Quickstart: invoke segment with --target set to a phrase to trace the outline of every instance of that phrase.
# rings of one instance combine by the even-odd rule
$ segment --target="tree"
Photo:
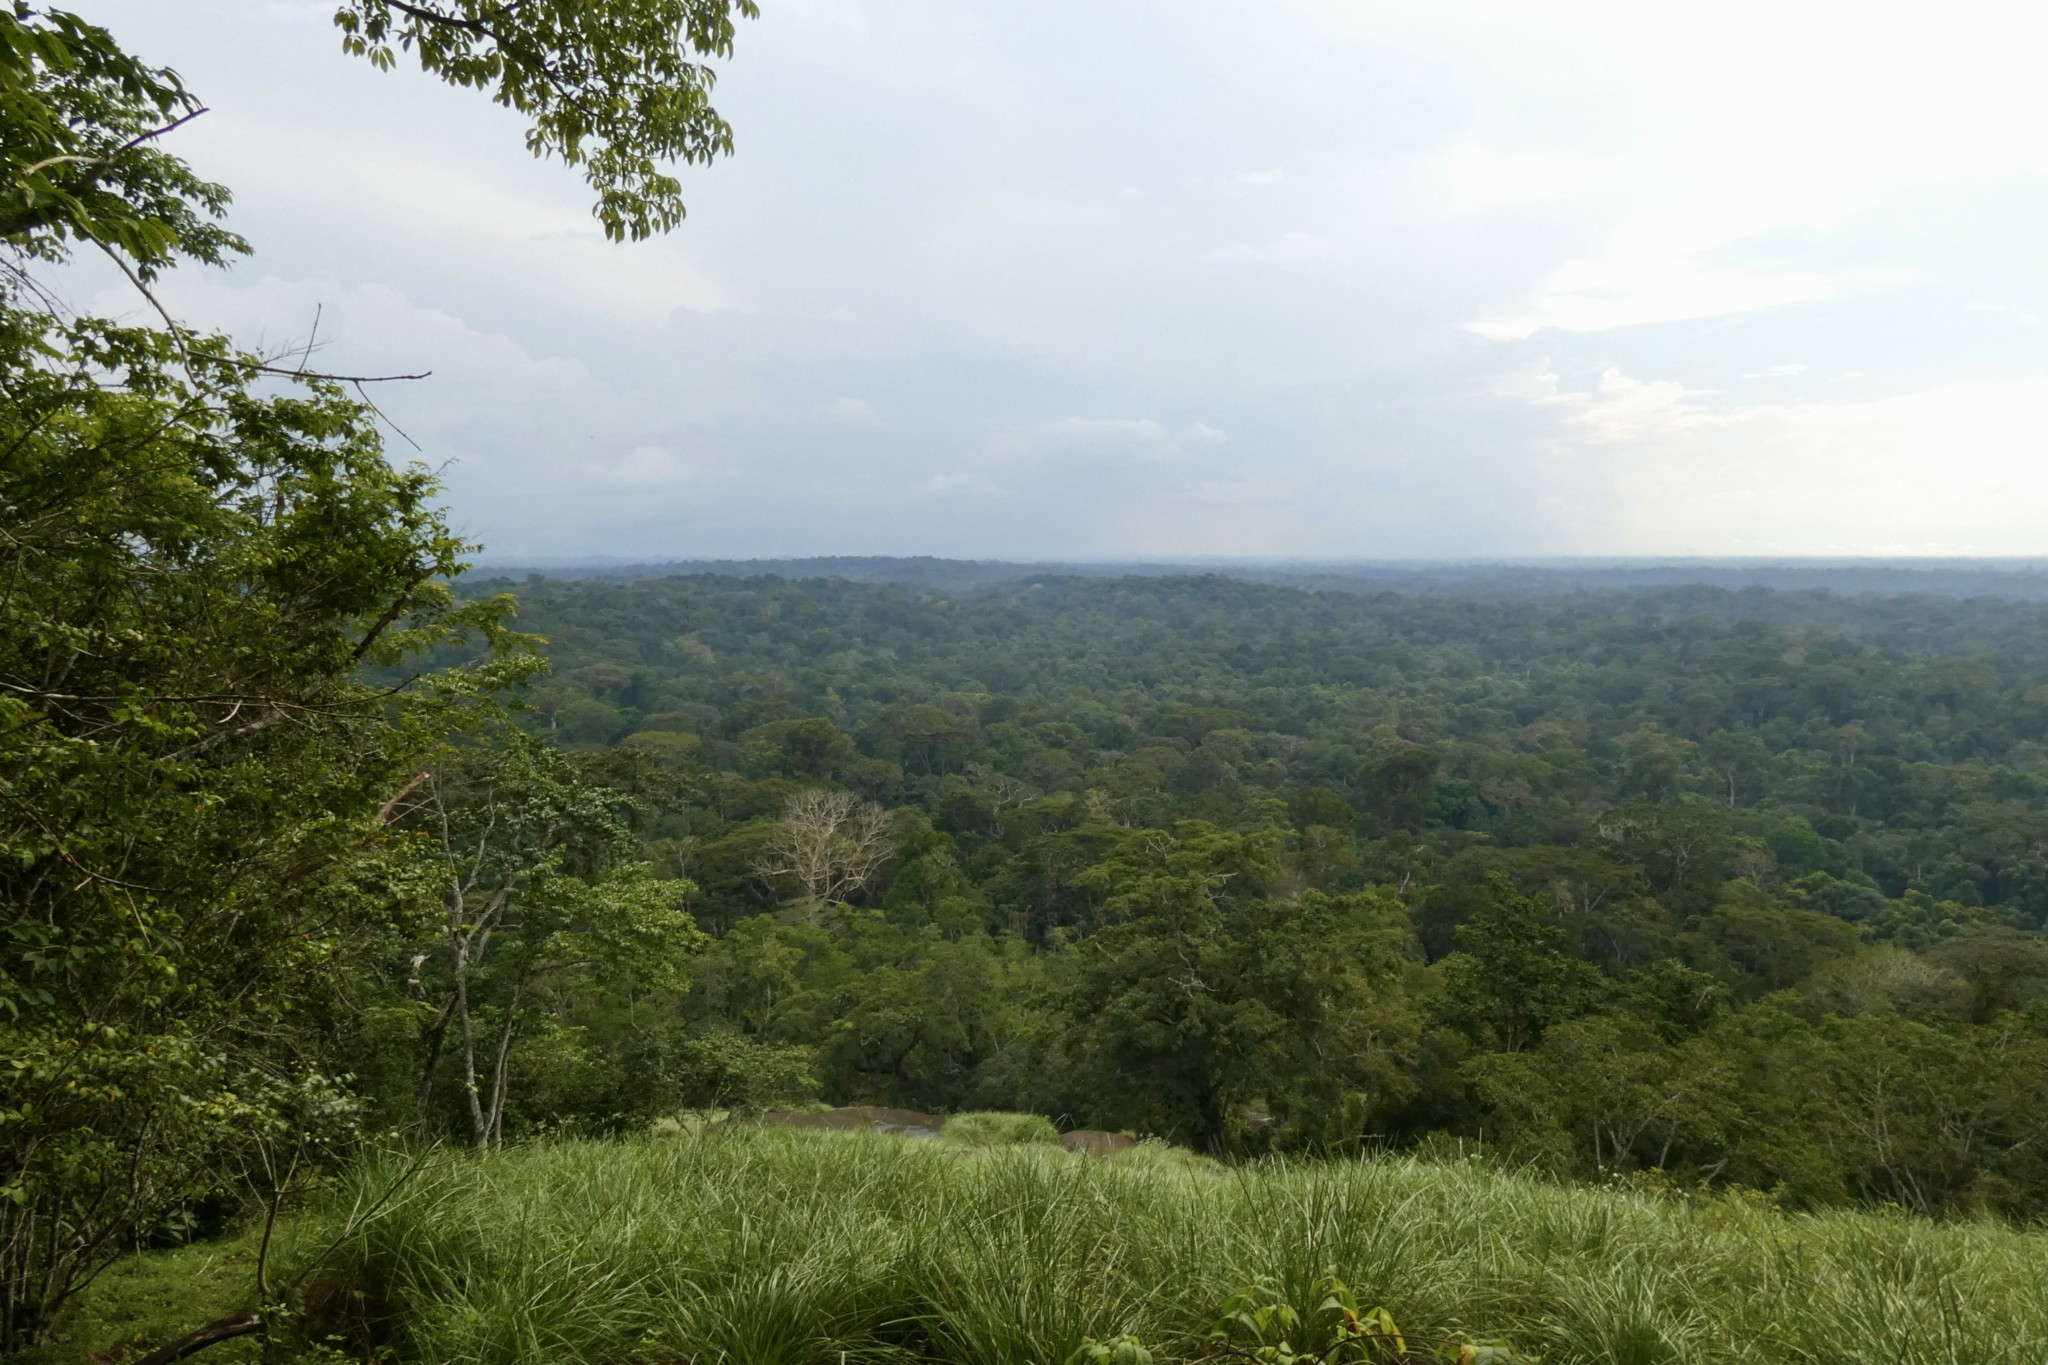
[[[1372,810],[1393,825],[1410,829],[1420,825],[1442,762],[1441,756],[1429,748],[1390,739],[1381,745],[1381,751],[1361,774],[1362,784],[1370,794],[1368,801]]]
[[[1717,784],[1725,787],[1727,806],[1736,807],[1744,794],[1755,795],[1766,783],[1772,767],[1772,755],[1755,733],[1750,731],[1717,731],[1699,746],[1698,754],[1704,769],[1716,779]]]
[[[164,316],[161,330],[121,326],[60,310],[31,272],[83,244],[105,253],[156,307],[149,282],[179,259],[218,264],[247,246],[218,223],[229,197],[163,148],[163,139],[204,110],[171,71],[148,66],[77,15],[10,0],[0,8],[0,784],[0,1068],[0,1355],[32,1343],[67,1296],[118,1252],[226,1186],[278,1125],[346,1127],[352,1107],[334,1077],[327,1003],[362,945],[396,930],[416,905],[417,847],[389,826],[434,742],[488,712],[484,699],[533,671],[498,599],[461,604],[447,586],[471,547],[448,531],[428,472],[387,462],[367,405],[349,400],[338,379],[284,371]],[[531,114],[530,148],[585,168],[609,235],[641,237],[678,222],[683,209],[663,160],[703,160],[730,147],[730,131],[707,104],[710,74],[687,57],[729,51],[732,13],[752,14],[751,2],[358,1],[337,15],[351,51],[389,65],[393,44],[415,50],[426,69]],[[629,875],[568,893],[554,908],[561,930],[632,940],[660,898]],[[421,655],[457,658],[482,646],[469,666],[407,673]]]
[[[1722,1140],[1731,1115],[1740,1112],[1741,1095],[1726,1067],[1707,1049],[1672,1046],[1628,1015],[1602,1015],[1560,1024],[1547,1031],[1538,1047],[1523,1052],[1486,1054],[1467,1064],[1467,1071],[1490,1109],[1505,1146],[1523,1156],[1547,1155],[1558,1165],[1589,1175],[1638,1167],[1666,1168],[1675,1153],[1695,1152]]]
[[[1916,1211],[1935,1212],[1967,1205],[1973,1193],[1991,1194],[1993,1204],[2004,1203],[2011,1187],[1997,1177],[2021,1161],[2034,1160],[2033,1149],[2048,1130],[2037,1098],[2048,1077],[2048,1039],[2016,1028],[1942,1029],[1876,1011],[1852,1018],[1826,1020],[1825,1080],[1815,1075],[1808,1104],[1815,1123],[1851,1178],[1869,1197],[1889,1199]]]
[[[1260,1047],[1255,1063],[1261,1078],[1259,1097],[1277,1120],[1274,1143],[1314,1149],[1352,1149],[1383,1122],[1387,1112],[1416,1093],[1410,1075],[1421,1020],[1400,991],[1400,973],[1411,932],[1405,906],[1381,890],[1371,889],[1338,897],[1311,890],[1297,896],[1261,898],[1233,916],[1241,966],[1240,989],[1272,1010],[1283,1023]]]
[[[869,884],[894,853],[894,838],[887,811],[848,792],[814,788],[798,792],[788,799],[768,850],[755,865],[757,876],[794,882],[807,915],[814,920],[823,908],[839,903]]]
[[[1276,1108],[1291,1140],[1307,1145],[1355,1140],[1372,1104],[1404,1089],[1391,1059],[1406,1033],[1377,995],[1396,967],[1395,903],[1377,895],[1274,895],[1282,873],[1277,829],[1239,835],[1187,820],[1169,832],[1147,831],[1124,843],[1083,877],[1108,889],[1107,927],[1071,948],[1068,1048],[1088,1086],[1087,1105],[1110,1122],[1184,1133],[1197,1148],[1219,1154],[1244,1136],[1243,1108],[1256,1100]]]
[[[689,1036],[677,1036],[656,1063],[656,1069],[676,1110],[750,1115],[785,1105],[800,1104],[814,1099],[819,1088],[816,1053],[809,1047],[775,1044],[727,1029],[716,1029]]]
[[[2002,1012],[2022,1010],[2029,1002],[2040,998],[2048,984],[2048,943],[2007,926],[1985,926],[1950,937],[1933,947],[1926,955],[1931,962],[1957,975],[1966,991],[1965,1015],[1972,1023],[1989,1024]]]
[[[706,939],[680,907],[693,889],[687,881],[661,879],[632,856],[635,840],[626,818],[632,798],[583,772],[577,760],[515,731],[488,747],[449,748],[431,766],[393,819],[430,845],[445,917],[439,931],[411,959],[419,995],[438,994],[439,1003],[425,1023],[416,1099],[423,1116],[431,1105],[452,1030],[460,1069],[460,1091],[474,1145],[482,1149],[502,1141],[516,1042],[547,990],[569,977],[589,991],[598,980],[617,993],[680,985],[679,967]],[[487,1019],[496,1037],[480,1037]]]
[[[318,379],[279,394],[252,387],[266,365],[219,338],[60,316],[27,272],[87,242],[142,281],[180,258],[216,263],[242,244],[211,221],[227,198],[154,144],[197,107],[172,75],[129,58],[101,28],[13,3],[0,24],[0,450],[0,935],[0,1155],[0,1352],[33,1340],[68,1294],[120,1248],[227,1180],[242,1144],[292,1103],[285,1092],[326,1083],[317,1009],[362,923],[390,909],[373,891],[379,863],[402,859],[381,819],[422,744],[530,666],[510,656],[503,601],[460,604],[445,585],[468,549],[435,510],[436,481],[387,462],[365,407]],[[482,642],[482,666],[409,678],[397,670],[409,657]]]
[[[347,0],[342,0],[335,16],[346,51],[388,71],[401,51],[412,52],[424,70],[458,87],[488,90],[493,100],[532,119],[525,141],[531,153],[580,168],[598,196],[594,211],[609,238],[638,240],[674,228],[684,217],[680,183],[662,168],[668,162],[706,163],[733,150],[733,130],[710,104],[715,73],[695,57],[730,57],[735,35],[734,18],[758,15],[753,0]]]
[[[1069,1048],[1094,1079],[1095,1106],[1116,1120],[1184,1130],[1197,1148],[1219,1154],[1229,1145],[1234,1110],[1257,1082],[1258,1045],[1283,1025],[1267,1002],[1242,990],[1245,961],[1225,924],[1224,891],[1247,896],[1278,869],[1272,839],[1232,835],[1189,821],[1171,833],[1147,832],[1083,876],[1110,889],[1106,911],[1113,922],[1077,947],[1078,970],[1069,1005],[1073,1022]]]
[[[1824,964],[1855,952],[1862,938],[1854,926],[1820,912],[1772,905],[1766,895],[1747,882],[1733,882],[1723,889],[1719,906],[1701,921],[1702,933],[1765,990],[1777,990],[1804,981]]]
[[[1687,796],[1661,806],[1637,805],[1610,810],[1599,819],[1598,834],[1604,855],[1642,868],[1653,891],[1671,909],[1682,912],[1707,903],[1735,860],[1738,848],[1726,825],[1725,807],[1718,808]]]
[[[1547,1028],[1590,1012],[1606,993],[1606,983],[1598,969],[1563,952],[1564,930],[1553,922],[1540,900],[1518,896],[1504,876],[1495,872],[1488,877],[1488,903],[1455,931],[1462,949],[1444,959],[1444,989],[1437,1006],[1445,1022],[1510,1053],[1538,1042]]]
[[[399,910],[378,888],[381,865],[406,859],[384,821],[428,740],[475,710],[474,699],[526,672],[501,621],[504,602],[459,603],[445,585],[466,550],[436,512],[431,477],[387,464],[364,410],[327,383],[273,395],[249,387],[255,362],[218,341],[76,321],[7,306],[0,311],[0,683],[0,1056],[0,1299],[0,1352],[33,1339],[74,1286],[130,1241],[217,1186],[237,1147],[272,1108],[264,1076],[301,1086],[329,1073],[316,1010],[364,923]],[[428,648],[458,649],[483,644],[480,665],[409,678],[399,667]]]

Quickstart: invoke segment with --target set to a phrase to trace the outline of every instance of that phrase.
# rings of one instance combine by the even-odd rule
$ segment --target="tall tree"
[[[251,361],[219,342],[0,312],[0,693],[0,1056],[0,1241],[0,1350],[33,1336],[73,1285],[133,1235],[206,1190],[271,1079],[295,1083],[322,1073],[319,1045],[294,1026],[362,914],[377,913],[366,862],[391,853],[383,808],[405,785],[419,748],[522,666],[487,656],[509,644],[498,601],[460,605],[441,580],[461,570],[464,545],[441,521],[428,474],[389,466],[361,407],[324,383],[282,396],[251,389]],[[485,649],[480,666],[408,679],[405,660],[468,639]]]
[[[140,289],[178,260],[218,264],[246,246],[218,222],[229,197],[164,148],[167,136],[204,110],[173,74],[124,52],[107,31],[66,12],[13,0],[0,7],[0,1017],[0,1270],[0,1354],[32,1342],[67,1296],[124,1246],[225,1181],[239,1145],[296,1113],[345,1117],[346,1106],[305,1099],[333,1085],[313,1006],[365,920],[403,909],[405,877],[387,875],[413,851],[386,823],[435,737],[474,718],[478,700],[532,670],[502,623],[506,602],[459,603],[446,585],[470,548],[446,527],[429,473],[387,462],[369,411],[332,379],[293,374],[281,392],[263,359],[164,318],[161,330],[122,326],[62,311],[32,272],[82,246],[105,253]],[[686,56],[729,49],[733,5],[519,0],[448,8],[362,0],[337,15],[352,50],[388,64],[392,43],[415,50],[427,70],[533,115],[529,146],[584,168],[611,236],[643,236],[680,220],[679,190],[660,164],[726,149],[731,133],[706,102],[710,74]],[[408,660],[481,646],[476,664],[408,675]],[[647,896],[629,888],[610,904],[646,909]]]
[[[1069,1047],[1091,1089],[1090,1105],[1110,1121],[1181,1134],[1203,1150],[1221,1153],[1242,1135],[1245,1107],[1255,1101],[1279,1108],[1305,1141],[1325,1141],[1348,1093],[1361,1105],[1390,1080],[1382,1051],[1390,1039],[1373,1012],[1375,985],[1393,972],[1395,951],[1385,930],[1388,903],[1375,896],[1279,895],[1282,870],[1276,829],[1237,835],[1191,820],[1171,831],[1142,831],[1083,877],[1108,888],[1107,927],[1073,946]]]
[[[1584,1015],[1600,1002],[1607,988],[1599,969],[1564,952],[1565,934],[1541,899],[1518,896],[1504,875],[1493,873],[1488,876],[1487,903],[1455,932],[1462,949],[1444,958],[1444,988],[1437,1007],[1445,1022],[1507,1052],[1517,1052],[1539,1040],[1547,1027]]]

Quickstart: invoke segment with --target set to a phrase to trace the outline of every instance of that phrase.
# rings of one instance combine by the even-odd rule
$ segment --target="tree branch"
[[[218,1319],[167,1344],[138,1361],[135,1365],[168,1365],[218,1343],[258,1332],[264,1327],[264,1319],[257,1312],[243,1312]]]

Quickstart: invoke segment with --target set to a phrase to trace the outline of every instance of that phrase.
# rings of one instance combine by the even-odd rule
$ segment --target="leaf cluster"
[[[676,227],[685,215],[680,182],[663,168],[670,162],[706,163],[733,150],[733,130],[710,103],[716,74],[699,58],[731,56],[738,18],[759,13],[753,0],[356,0],[348,0],[335,12],[345,51],[389,70],[403,51],[412,54],[424,70],[458,87],[487,91],[494,101],[531,118],[526,145],[535,156],[557,158],[581,171],[598,196],[594,210],[608,238],[638,240]]]
[[[121,49],[107,30],[66,11],[10,0],[0,11],[0,168],[0,241],[32,260],[61,261],[69,244],[83,242],[121,252],[146,281],[179,256],[217,265],[249,248],[218,222],[230,201],[226,188],[200,178],[156,140],[205,111],[172,70],[152,67]]]

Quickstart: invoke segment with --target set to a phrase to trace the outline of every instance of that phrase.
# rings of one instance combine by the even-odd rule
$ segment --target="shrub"
[[[996,1147],[1032,1144],[1058,1145],[1058,1133],[1051,1121],[1041,1115],[1021,1113],[987,1111],[957,1114],[946,1121],[941,1136],[946,1141],[970,1147]]]

